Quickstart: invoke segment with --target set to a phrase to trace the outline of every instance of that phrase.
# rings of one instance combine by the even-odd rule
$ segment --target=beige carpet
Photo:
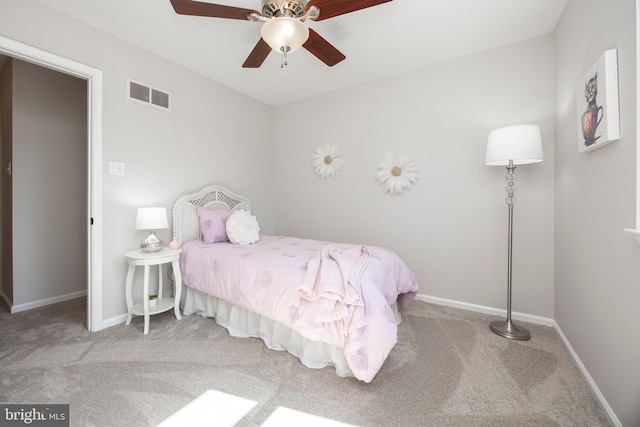
[[[339,378],[332,368],[313,370],[304,367],[291,355],[266,349],[260,340],[231,337],[211,319],[188,315],[178,322],[169,311],[152,317],[148,336],[142,334],[142,318],[136,316],[131,326],[120,325],[92,334],[85,329],[86,307],[84,298],[12,315],[3,307],[0,312],[0,403],[69,403],[71,426],[151,426],[159,424],[209,390],[256,402],[236,426],[276,425],[265,420],[290,410],[361,427],[370,426],[510,426],[610,426],[608,419],[553,328],[525,324],[532,333],[532,341],[520,342],[506,340],[488,331],[491,316],[415,302],[403,313],[403,321],[399,328],[399,342],[372,383],[366,384],[352,378]],[[221,408],[209,404],[204,425],[217,426]]]

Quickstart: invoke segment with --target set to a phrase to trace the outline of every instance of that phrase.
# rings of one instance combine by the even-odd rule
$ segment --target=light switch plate
[[[125,174],[125,165],[123,162],[109,161],[109,175],[124,176]]]

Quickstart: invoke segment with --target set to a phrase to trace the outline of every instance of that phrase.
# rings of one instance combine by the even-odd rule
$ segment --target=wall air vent
[[[162,109],[166,111],[171,111],[170,104],[170,95],[168,92],[154,88],[146,84],[140,83],[127,78],[127,98],[133,101],[142,103]]]

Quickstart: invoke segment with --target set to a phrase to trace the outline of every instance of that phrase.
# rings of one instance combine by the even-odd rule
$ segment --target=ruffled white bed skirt
[[[350,377],[354,376],[346,360],[342,349],[320,341],[313,341],[306,338],[297,332],[277,321],[267,318],[243,308],[231,304],[183,285],[182,300],[183,315],[199,314],[203,316],[214,318],[217,324],[226,328],[231,336],[238,337],[253,337],[262,339],[269,349],[288,352],[297,357],[306,367],[316,369],[333,366],[338,376],[345,377]],[[398,325],[400,322],[400,314],[395,303],[392,307]]]

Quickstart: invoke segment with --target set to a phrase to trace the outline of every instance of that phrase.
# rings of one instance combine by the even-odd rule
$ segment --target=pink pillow
[[[229,240],[226,230],[226,221],[233,212],[232,210],[222,209],[211,209],[200,207],[196,209],[200,220],[202,234],[204,243],[209,243],[228,242]]]

